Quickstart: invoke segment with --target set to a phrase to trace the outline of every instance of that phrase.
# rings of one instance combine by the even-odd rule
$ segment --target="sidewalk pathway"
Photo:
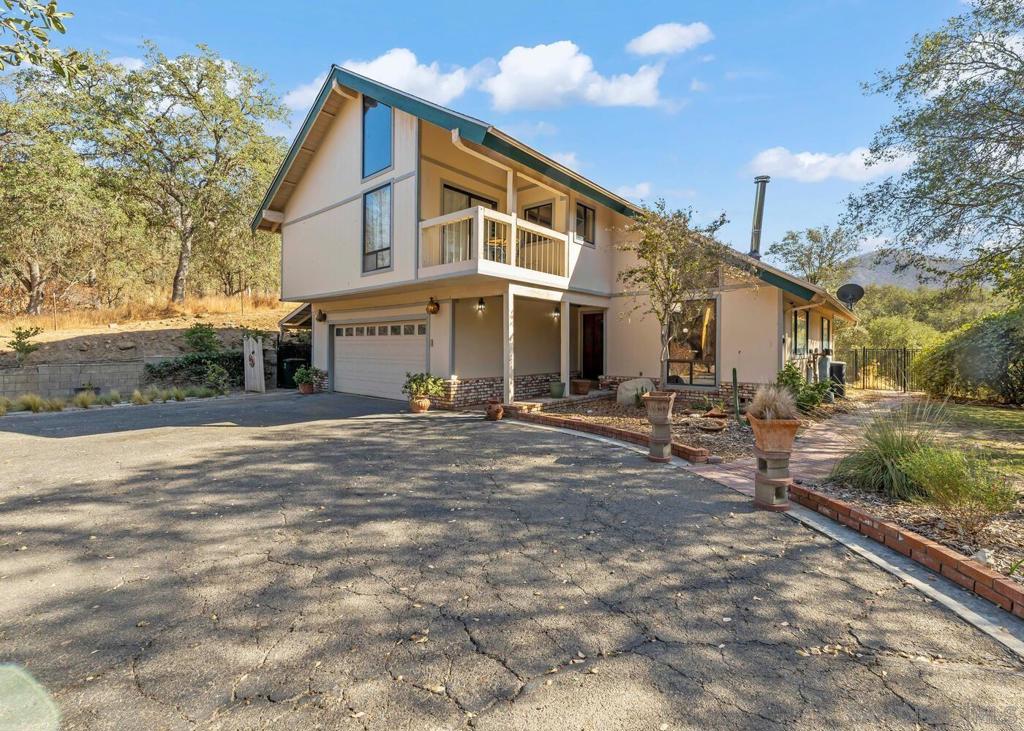
[[[816,423],[800,432],[795,443],[790,465],[791,474],[795,481],[804,484],[815,484],[825,479],[831,471],[836,462],[850,450],[854,440],[867,422],[877,414],[897,407],[906,398],[901,394],[877,401],[857,411],[836,416],[826,421]],[[728,463],[690,465],[688,469],[746,495],[753,495],[753,478],[757,461],[751,457]]]

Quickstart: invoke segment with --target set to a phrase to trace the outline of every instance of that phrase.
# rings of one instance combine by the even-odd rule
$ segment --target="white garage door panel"
[[[426,340],[422,330],[422,323],[368,323],[356,325],[336,326],[334,374],[335,391],[397,399],[405,398],[401,391],[407,372],[422,372],[426,370],[425,362]],[[389,335],[376,335],[377,328],[386,328]],[[402,334],[392,334],[396,325]],[[414,334],[407,334],[411,329]]]

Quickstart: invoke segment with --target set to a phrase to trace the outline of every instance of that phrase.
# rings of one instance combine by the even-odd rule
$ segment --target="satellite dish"
[[[864,287],[854,283],[848,283],[841,286],[837,292],[837,298],[846,305],[848,309],[853,310],[855,304],[864,297]]]

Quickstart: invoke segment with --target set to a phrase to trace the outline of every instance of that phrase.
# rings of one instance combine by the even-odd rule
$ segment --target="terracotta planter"
[[[549,390],[551,398],[560,398],[564,397],[565,387],[565,383],[558,381],[553,381],[549,383]]]
[[[297,385],[299,393],[308,395],[314,393],[314,385],[311,383],[301,383]]]
[[[428,411],[430,404],[430,399],[425,396],[411,398],[409,402],[411,413],[422,413]]]
[[[488,404],[486,412],[486,419],[494,421],[501,420],[504,414],[504,409],[500,400],[491,400]]]
[[[651,424],[670,424],[671,422],[673,404],[677,394],[673,391],[653,391],[643,394],[642,399],[645,405],[648,419]]]
[[[588,380],[572,380],[570,383],[571,393],[577,395],[587,395],[591,388],[592,383]]]
[[[800,426],[800,421],[795,419],[784,419],[762,420],[748,413],[746,417],[751,426],[754,433],[756,447],[763,452],[780,453],[791,453],[797,431]]]

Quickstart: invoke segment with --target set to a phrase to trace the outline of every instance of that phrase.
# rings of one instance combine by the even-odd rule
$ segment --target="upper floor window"
[[[369,272],[389,268],[392,263],[391,255],[392,241],[391,223],[392,215],[392,206],[391,185],[386,185],[363,195],[363,256],[362,271]]]
[[[792,340],[792,353],[795,355],[806,355],[809,351],[809,310],[793,311]]]
[[[526,221],[552,229],[553,217],[553,206],[551,202],[524,208],[523,217]]]
[[[365,178],[388,168],[392,165],[392,107],[363,95],[362,162],[362,176]]]
[[[581,239],[588,244],[594,245],[596,240],[596,210],[581,203],[576,203],[576,236],[577,240]]]

